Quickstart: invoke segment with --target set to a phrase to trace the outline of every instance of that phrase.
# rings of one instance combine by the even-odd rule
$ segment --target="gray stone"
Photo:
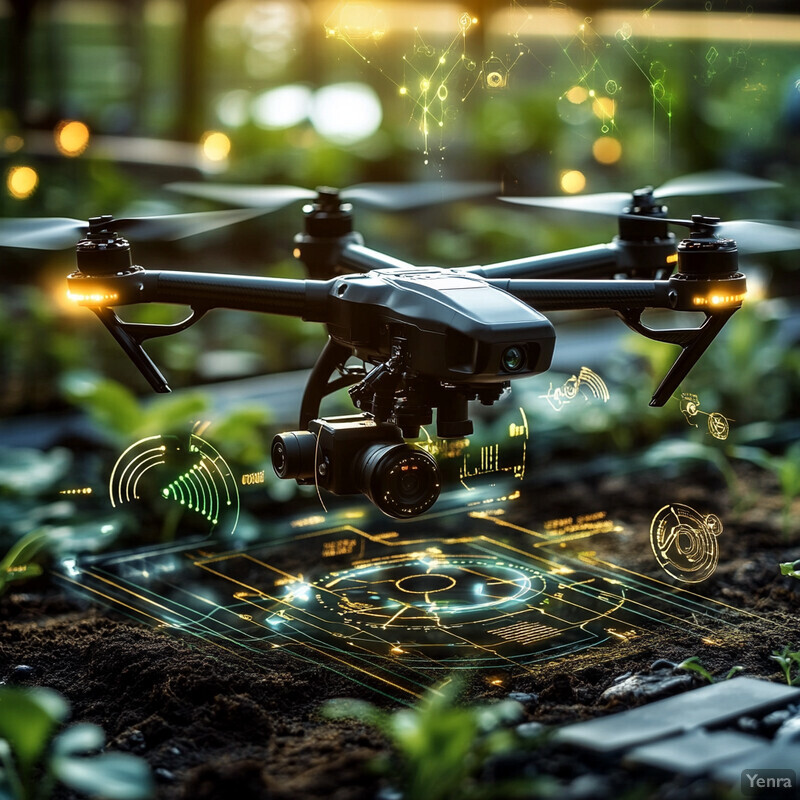
[[[683,672],[676,675],[670,667],[657,670],[649,674],[643,673],[635,673],[605,690],[601,696],[601,702],[614,703],[636,703],[655,700],[690,689],[696,684],[693,675]]]

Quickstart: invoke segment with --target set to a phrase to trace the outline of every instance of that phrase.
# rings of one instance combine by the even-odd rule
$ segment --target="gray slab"
[[[708,732],[702,729],[697,729],[684,734],[634,748],[624,758],[623,763],[627,766],[641,766],[654,768],[689,777],[697,777],[706,775],[715,767],[733,759],[743,759],[747,761],[749,756],[763,747],[764,739],[744,733],[729,731]]]
[[[744,770],[774,770],[791,769],[800,775],[800,741],[785,741],[783,742],[763,742],[760,748],[750,753],[745,753],[714,768],[711,773],[714,780],[733,786],[739,786],[741,781],[741,775]]]
[[[738,677],[730,680],[706,686],[620,713],[563,727],[555,733],[557,741],[601,753],[611,753],[671,736],[696,728],[721,724],[744,714],[759,715],[779,706],[800,700],[800,689],[747,677]]]

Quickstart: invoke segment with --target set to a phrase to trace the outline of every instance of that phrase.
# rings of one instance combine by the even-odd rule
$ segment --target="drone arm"
[[[670,298],[670,285],[668,281],[623,280],[517,280],[489,279],[488,284],[506,291],[540,311],[587,309],[641,309],[655,307],[671,308],[675,306]]]
[[[490,279],[511,278],[574,278],[613,274],[618,268],[618,246],[614,243],[607,243],[549,254],[530,257],[483,266],[460,268],[456,271],[471,273]]]
[[[338,263],[346,269],[351,269],[356,272],[365,272],[376,269],[394,268],[413,269],[413,265],[356,243],[350,243],[343,247],[339,256]]]
[[[326,282],[174,271],[151,271],[135,267],[126,272],[112,275],[91,276],[77,271],[68,277],[69,296],[79,304],[92,308],[149,302],[184,304],[200,309],[224,308],[301,317],[311,321],[325,321],[330,282]]]

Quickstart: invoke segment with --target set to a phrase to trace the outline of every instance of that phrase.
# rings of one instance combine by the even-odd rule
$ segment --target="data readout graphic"
[[[743,612],[610,562],[597,554],[614,548],[613,536],[632,542],[638,533],[623,530],[602,512],[546,523],[540,532],[517,524],[512,500],[465,509],[458,507],[394,527],[389,520],[361,515],[357,524],[326,526],[321,516],[274,525],[269,542],[231,550],[231,540],[92,557],[65,567],[63,579],[104,601],[116,604],[135,617],[169,630],[191,634],[261,663],[274,648],[335,671],[399,701],[412,701],[428,686],[455,669],[483,670],[486,676],[515,674],[594,646],[618,644],[663,626],[696,633],[701,640],[741,621]],[[647,548],[647,531],[641,531],[642,544]]]

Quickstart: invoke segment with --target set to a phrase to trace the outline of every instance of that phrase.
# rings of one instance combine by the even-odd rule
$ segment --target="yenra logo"
[[[747,769],[742,772],[741,779],[741,791],[744,796],[767,797],[773,798],[778,797],[793,797],[797,784],[797,777],[795,771],[791,769]]]

